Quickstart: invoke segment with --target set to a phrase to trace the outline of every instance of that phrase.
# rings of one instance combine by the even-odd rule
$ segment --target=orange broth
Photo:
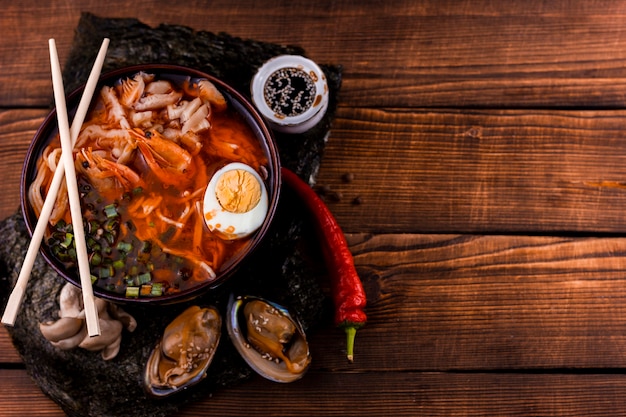
[[[132,158],[124,164],[141,178],[131,187],[124,187],[114,174],[107,171],[98,177],[98,185],[78,169],[90,164],[78,161],[82,148],[99,153],[101,146],[96,138],[81,144],[81,149],[74,149],[91,267],[92,280],[96,286],[131,297],[153,297],[186,290],[214,278],[208,271],[207,266],[216,273],[228,266],[251,239],[224,240],[210,231],[204,222],[202,204],[205,188],[215,171],[229,162],[242,162],[260,172],[267,166],[268,160],[255,135],[242,117],[229,107],[225,110],[211,113],[211,128],[197,133],[203,146],[191,158],[191,163],[174,177],[170,184],[165,184],[153,171],[143,153],[135,148]],[[54,256],[70,268],[75,268],[71,245],[67,245],[68,236],[72,234],[68,212],[62,221],[50,226],[48,243]],[[104,105],[100,102],[96,104],[82,128],[95,124],[104,126],[109,123]],[[104,189],[97,188],[101,179],[110,183],[115,185]],[[158,116],[159,126],[169,123],[160,112]],[[193,99],[184,93],[182,100]],[[49,146],[59,146],[57,140]]]

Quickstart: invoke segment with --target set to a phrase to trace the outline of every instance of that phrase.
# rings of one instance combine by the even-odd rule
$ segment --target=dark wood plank
[[[41,417],[45,416],[52,417],[62,417],[66,416],[62,409],[41,391],[23,370],[9,369],[0,369],[0,388],[3,394],[0,408],[2,416],[11,417]]]
[[[3,174],[0,219],[14,213],[18,205],[20,172],[24,153],[51,100],[47,39],[55,37],[63,63],[82,10],[113,17],[136,17],[150,25],[169,23],[265,41],[300,45],[317,61],[345,66],[338,114],[319,175],[319,183],[342,195],[338,202],[329,196],[329,206],[344,229],[369,298],[369,324],[357,335],[355,364],[345,363],[343,333],[328,322],[311,332],[313,368],[301,382],[280,386],[258,379],[221,392],[184,410],[182,416],[219,415],[399,415],[503,416],[624,415],[626,298],[624,270],[626,266],[625,177],[626,39],[624,2],[475,1],[307,2],[214,1],[182,8],[175,2],[160,0],[51,2],[25,1],[4,5],[0,23],[0,166]],[[62,412],[28,377],[5,329],[0,329],[0,414],[10,416],[63,416]],[[355,177],[349,183],[343,179],[346,172]]]
[[[622,415],[626,404],[623,394],[626,377],[619,374],[597,375],[554,374],[428,373],[379,373],[366,375],[359,373],[326,373],[310,372],[303,380],[296,383],[283,385],[255,379],[235,388],[221,391],[187,407],[178,416],[183,417],[214,415],[271,415],[276,417],[297,415],[318,416],[340,415],[345,416],[377,416],[393,414],[398,416],[433,415],[464,416],[505,416]],[[2,415],[6,417],[65,416],[59,406],[35,388],[25,372],[17,370],[0,370],[0,388],[3,392]]]
[[[626,203],[626,144],[623,133],[626,111],[436,110],[401,111],[396,109],[370,110],[340,107],[323,160],[317,183],[341,194],[341,200],[328,199],[329,206],[346,232],[519,233],[626,233],[626,217],[622,214]],[[0,196],[0,217],[5,218],[18,208],[20,173],[27,147],[46,110],[0,110],[0,162],[4,168],[3,192]],[[343,180],[345,172],[355,175],[351,183]],[[352,203],[358,196],[363,204]]]
[[[500,369],[623,368],[626,364],[623,353],[626,348],[626,339],[623,330],[626,323],[625,260],[626,238],[584,238],[446,235],[402,235],[350,235],[351,248],[369,299],[369,325],[358,333],[357,357],[370,369],[462,370]],[[332,350],[320,349],[320,361],[334,369],[346,370]],[[332,336],[322,336],[322,340],[332,340]]]
[[[267,382],[256,380],[237,389],[218,393],[212,398],[188,407],[180,416],[194,416],[238,414],[284,416],[300,415],[315,416],[381,416],[385,415],[404,416],[511,416],[622,415],[626,402],[622,394],[626,383],[626,377],[622,375],[577,375],[563,374],[545,375],[527,374],[401,373],[390,372],[370,374],[350,373],[322,373],[308,374],[306,379],[294,385],[273,385],[269,391]]]
[[[49,104],[51,95],[47,41],[51,37],[56,38],[61,60],[67,55],[80,14],[83,10],[107,17],[136,17],[152,26],[164,23],[188,25],[198,30],[223,31],[246,38],[300,45],[317,61],[345,65],[345,79],[342,97],[345,102],[353,106],[430,107],[624,107],[626,99],[623,93],[626,86],[626,34],[623,30],[623,8],[619,3],[602,0],[579,2],[563,7],[560,3],[535,0],[520,6],[510,1],[494,2],[490,1],[472,2],[445,1],[419,2],[404,0],[382,5],[376,1],[333,3],[327,7],[302,0],[291,2],[289,8],[278,2],[256,2],[249,0],[233,4],[228,1],[213,2],[207,7],[195,7],[193,13],[184,12],[176,2],[139,0],[131,2],[119,0],[104,3],[93,0],[79,2],[50,3],[27,0],[10,6],[0,17],[0,27],[6,28],[0,41],[0,106],[25,105],[43,106]]]
[[[0,165],[2,169],[2,177],[0,199],[0,218],[4,219],[16,211],[20,205],[20,183],[22,166],[30,143],[48,110],[14,109],[12,110],[0,110]]]
[[[624,184],[626,177],[624,128],[626,111],[452,110],[352,109],[340,108],[321,167],[318,184],[328,187],[342,196],[340,203],[329,199],[329,205],[346,231],[403,232],[549,233],[625,233],[626,217],[622,214],[626,203]],[[351,173],[355,178],[347,184],[343,179],[343,173]],[[362,204],[353,204],[356,197],[361,198]]]
[[[349,372],[468,370],[565,369],[614,369],[626,367],[626,333],[626,278],[623,272],[626,267],[626,238],[572,238],[554,237],[390,234],[381,235],[349,234],[350,245],[367,293],[369,324],[358,332],[354,364],[345,363],[344,333],[330,323],[322,323],[310,336],[314,361],[313,369],[318,371]],[[0,357],[0,363],[13,360]]]
[[[0,364],[21,364],[22,361],[19,355],[13,345],[10,337],[7,330],[4,326],[0,326]],[[1,307],[4,308],[4,305]]]

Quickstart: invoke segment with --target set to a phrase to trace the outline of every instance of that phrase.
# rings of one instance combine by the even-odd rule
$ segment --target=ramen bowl
[[[101,77],[74,151],[74,156],[94,295],[113,302],[163,304],[190,300],[225,283],[265,237],[275,213],[280,189],[280,161],[272,134],[252,104],[232,87],[209,75],[193,69],[170,65],[141,65],[116,70]],[[53,173],[60,156],[56,111],[52,110],[36,133],[25,158],[21,182],[21,205],[27,228],[32,235]],[[66,191],[62,185],[40,251],[47,263],[66,280],[80,287],[69,205],[62,197]],[[85,86],[68,95],[67,104],[71,121]]]

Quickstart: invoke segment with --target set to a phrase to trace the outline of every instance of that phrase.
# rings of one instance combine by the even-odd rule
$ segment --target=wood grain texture
[[[43,106],[50,102],[50,80],[46,41],[51,37],[56,38],[61,62],[67,55],[80,14],[83,10],[107,17],[135,17],[152,26],[162,23],[179,24],[214,32],[225,31],[237,36],[279,43],[300,45],[317,61],[344,65],[346,75],[342,94],[345,104],[368,107],[551,107],[622,108],[626,103],[626,33],[623,29],[626,18],[626,8],[619,2],[602,1],[576,2],[565,7],[558,3],[535,0],[518,7],[510,2],[468,1],[419,2],[405,0],[381,5],[379,1],[331,2],[328,7],[315,3],[256,2],[251,0],[239,2],[190,2],[183,9],[174,2],[138,0],[132,2],[121,0],[106,2],[84,0],[78,3],[25,1],[8,5],[0,19],[0,27],[6,28],[0,41],[0,106],[18,105]],[[17,83],[13,74],[21,74]]]
[[[0,411],[3,416],[44,417],[62,417],[66,415],[59,406],[41,392],[35,384],[25,372],[21,370],[11,369],[0,369],[0,388],[5,398],[11,398],[11,401],[3,401]]]
[[[359,333],[362,359],[369,364],[380,364],[381,369],[393,368],[437,371],[451,369],[473,370],[498,369],[622,368],[626,340],[623,331],[625,325],[624,278],[626,240],[614,238],[585,238],[447,235],[361,235],[351,237],[351,247],[368,296],[370,325]],[[376,352],[371,346],[381,339],[387,341]]]
[[[343,196],[339,203],[330,201],[329,205],[347,231],[396,232],[426,232],[545,233],[556,234],[577,232],[590,233],[623,233],[626,229],[622,208],[626,202],[624,190],[626,145],[623,132],[625,112],[621,111],[491,110],[349,109],[341,108],[332,133],[318,179],[318,184],[328,187]],[[349,172],[355,178],[347,184],[343,179],[343,174]],[[363,204],[353,204],[357,196]]]
[[[2,4],[0,48],[0,219],[14,213],[18,206],[20,173],[26,149],[52,102],[47,40],[55,37],[62,63],[67,56],[81,11],[108,17],[134,17],[154,27],[163,22],[269,42],[299,45],[317,62],[343,65],[343,81],[337,115],[318,176],[318,185],[331,190],[326,201],[346,233],[368,296],[368,325],[357,334],[354,365],[344,362],[344,334],[330,323],[321,323],[310,335],[313,363],[310,373],[298,383],[278,386],[257,378],[189,406],[180,415],[435,416],[504,416],[625,415],[626,323],[626,145],[626,2],[601,0],[578,2],[531,0],[523,2],[482,0],[321,2],[291,1],[188,1],[184,8],[171,1],[128,0],[59,2],[22,1]],[[8,416],[63,416],[62,411],[31,382],[4,328],[0,330],[0,414]]]
[[[16,350],[13,346],[11,339],[6,329],[3,325],[0,329],[0,364],[6,364],[4,365],[13,364],[18,365],[22,363],[21,359]]]
[[[452,416],[526,416],[601,415],[610,410],[612,416],[623,416],[626,403],[622,394],[626,383],[626,377],[618,374],[598,375],[555,374],[430,373],[405,372],[401,373],[388,372],[373,380],[360,373],[332,374],[310,372],[305,379],[295,384],[271,384],[271,395],[268,395],[268,382],[256,379],[236,389],[219,393],[203,402],[193,404],[180,412],[177,417],[190,417],[212,415],[269,415],[278,417],[299,415],[316,416],[377,416],[393,414],[402,417],[447,415]],[[33,389],[32,382],[23,372],[12,370],[0,370],[0,389],[13,400],[13,406],[1,408],[4,417],[61,417],[65,415],[55,403]]]
[[[261,415],[286,416],[297,415],[300,410],[306,410],[306,416],[380,416],[384,415],[405,416],[486,416],[516,416],[531,415],[552,416],[575,415],[600,415],[608,410],[612,411],[611,415],[624,415],[624,400],[622,394],[626,381],[623,375],[608,375],[604,376],[559,374],[549,375],[434,373],[420,373],[408,372],[383,374],[380,378],[373,379],[364,374],[355,373],[330,376],[323,374],[312,374],[295,386],[273,386],[272,394],[268,399],[266,383],[258,380],[236,391],[217,395],[210,401],[192,405],[181,415],[188,416],[220,415],[235,412]],[[320,385],[330,388],[320,390]]]
[[[626,204],[626,143],[623,132],[626,111],[488,110],[470,110],[382,109],[370,110],[341,106],[322,163],[317,182],[342,195],[340,201],[328,200],[329,206],[346,232],[493,233],[544,233],[557,234],[586,233],[626,234],[626,219],[622,209]],[[0,196],[0,214],[4,219],[18,208],[20,172],[28,145],[47,110],[0,110],[0,162],[5,168],[4,191]],[[349,182],[344,181],[344,173],[353,173],[354,179]],[[361,198],[362,204],[353,204],[356,197]]]
[[[20,205],[20,189],[21,171],[27,151],[31,141],[49,110],[27,109],[10,109],[8,110],[0,110],[0,164],[2,171],[0,202],[0,218],[4,219],[16,211]]]
[[[368,297],[368,325],[358,332],[355,364],[346,364],[344,354],[344,334],[330,323],[322,323],[311,335],[315,371],[360,372],[463,370],[568,369],[572,368],[607,369],[626,367],[626,336],[623,330],[626,325],[626,278],[623,272],[626,267],[626,238],[596,238],[517,236],[379,234],[349,234],[350,246]],[[9,356],[0,355],[0,362],[15,361],[9,350]],[[0,341],[8,345],[6,334],[0,333]]]

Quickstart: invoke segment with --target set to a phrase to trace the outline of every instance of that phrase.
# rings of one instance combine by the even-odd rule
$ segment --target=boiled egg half
[[[211,179],[205,192],[203,209],[205,221],[209,229],[224,239],[231,240],[238,239],[248,236],[257,230],[263,223],[268,211],[268,195],[263,181],[259,174],[251,167],[243,163],[235,162],[227,165],[218,170]]]

